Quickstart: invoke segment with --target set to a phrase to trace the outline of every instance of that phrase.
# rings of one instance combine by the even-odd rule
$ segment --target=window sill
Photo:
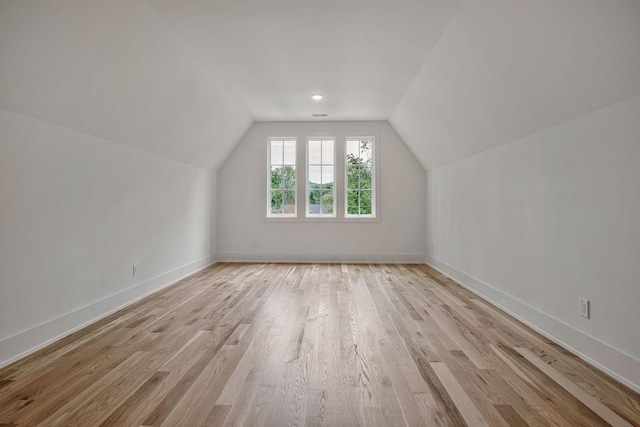
[[[381,222],[380,217],[263,217],[262,222],[269,223],[377,223]]]

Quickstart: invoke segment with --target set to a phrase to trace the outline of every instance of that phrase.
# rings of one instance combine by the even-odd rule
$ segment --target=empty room
[[[640,248],[640,1],[636,0],[181,0],[0,0],[0,426],[640,426]]]

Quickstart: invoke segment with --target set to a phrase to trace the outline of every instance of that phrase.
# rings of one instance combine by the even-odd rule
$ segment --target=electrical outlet
[[[256,248],[258,244],[259,243],[255,240],[252,240],[251,242],[251,246],[252,248]]]
[[[138,263],[134,263],[133,266],[133,276],[137,276],[139,273],[139,265]]]
[[[579,297],[579,315],[582,317],[589,319],[590,317],[590,307],[589,300],[585,298]]]

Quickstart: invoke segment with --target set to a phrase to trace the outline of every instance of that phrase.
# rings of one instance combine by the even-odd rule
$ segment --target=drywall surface
[[[428,262],[495,302],[629,384],[640,388],[640,284],[640,166],[640,97],[636,96],[557,126],[428,172],[427,235]],[[578,296],[591,300],[591,319],[578,316]]]
[[[45,0],[3,0],[0,4],[0,57],[3,63],[0,78],[0,107],[7,110],[195,165],[212,169],[218,168],[253,122],[249,114],[217,78],[173,32],[144,0],[69,0],[52,2]]]
[[[0,109],[0,272],[0,366],[33,349],[164,286],[213,262],[215,255],[215,176],[214,172],[77,132]],[[139,276],[132,276],[132,263],[139,263]]]
[[[179,37],[185,41],[208,68],[214,72],[238,97],[257,121],[309,120],[311,111],[317,106],[331,113],[332,120],[386,120],[413,79],[462,0],[420,0],[372,1],[368,0],[280,1],[248,0],[233,1],[171,0],[146,0]],[[309,97],[317,89],[328,96],[320,104],[310,105]]]
[[[334,262],[344,261],[373,262],[424,262],[426,231],[424,212],[426,204],[425,171],[387,122],[260,122],[253,126],[221,168],[218,175],[218,252],[221,260],[315,261]],[[343,143],[345,136],[376,136],[380,186],[379,190],[380,222],[296,222],[290,221],[270,222],[263,219],[266,184],[263,176],[265,160],[263,153],[266,135],[294,136],[303,141],[309,136],[323,135],[336,137],[338,143]],[[305,200],[298,190],[300,200]]]
[[[640,2],[633,0],[548,0],[526,1],[498,0],[464,1],[388,120],[427,169],[433,169],[512,141],[618,102],[640,93]]]

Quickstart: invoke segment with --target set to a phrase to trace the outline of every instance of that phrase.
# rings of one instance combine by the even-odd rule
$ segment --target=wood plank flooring
[[[0,425],[5,426],[260,426],[581,426],[640,426],[640,396],[425,265],[253,264],[220,263],[169,288],[92,325],[0,371]]]

